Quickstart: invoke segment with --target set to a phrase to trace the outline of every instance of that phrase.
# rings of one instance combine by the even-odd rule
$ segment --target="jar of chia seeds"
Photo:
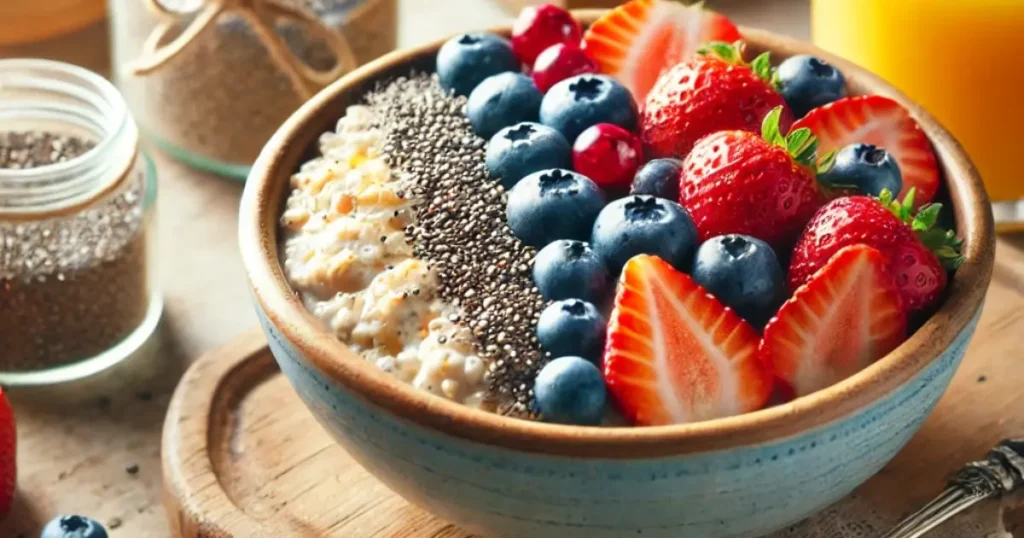
[[[162,307],[154,272],[153,251],[156,175],[151,162],[140,152],[138,129],[120,93],[102,77],[78,67],[50,60],[0,60],[0,385],[48,384],[84,377],[123,360],[148,339],[158,323]]]
[[[143,132],[160,147],[188,165],[243,180],[256,157],[279,125],[312,95],[359,64],[374,59],[395,47],[397,34],[397,0],[109,0],[114,77],[138,119]]]

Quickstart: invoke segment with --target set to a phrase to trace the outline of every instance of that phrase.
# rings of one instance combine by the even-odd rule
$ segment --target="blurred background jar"
[[[108,41],[105,22],[106,0],[0,0],[0,58],[12,58],[29,57],[59,60],[84,66],[105,76],[109,71],[109,56],[106,45]]]
[[[289,115],[314,94],[346,72],[395,48],[397,37],[397,0],[250,0],[246,3],[228,0],[109,0],[112,38],[114,78],[147,136],[166,152],[191,166],[242,180],[265,143]]]

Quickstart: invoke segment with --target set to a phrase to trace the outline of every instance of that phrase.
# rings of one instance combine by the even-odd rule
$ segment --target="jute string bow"
[[[143,45],[141,57],[128,67],[134,75],[144,75],[156,71],[180,54],[212,27],[223,13],[233,13],[245,19],[256,34],[274,63],[289,79],[297,94],[303,99],[308,99],[323,87],[358,65],[345,36],[327,26],[308,10],[284,5],[273,0],[185,0],[183,4],[192,8],[172,9],[169,5],[176,0],[143,0],[161,20]],[[317,70],[295,55],[274,29],[277,21],[288,21],[304,27],[325,43],[336,59],[334,66],[327,70]],[[172,41],[167,38],[179,29],[183,17],[194,14],[191,21]]]

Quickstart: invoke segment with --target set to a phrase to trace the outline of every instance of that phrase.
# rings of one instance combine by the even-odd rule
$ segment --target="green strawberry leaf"
[[[792,155],[796,155],[802,151],[806,144],[812,137],[810,129],[806,128],[801,128],[789,133],[786,140],[788,152]]]
[[[780,128],[780,122],[782,110],[781,105],[771,110],[765,117],[762,122],[762,127],[761,132],[762,138],[770,144],[784,148],[788,150],[786,138],[782,134]]]
[[[770,52],[765,52],[754,58],[750,65],[751,68],[756,75],[763,80],[771,84],[777,89],[777,85],[773,83],[773,79],[777,78],[774,69],[770,63]]]
[[[698,55],[715,57],[727,63],[734,65],[744,65],[741,52],[744,45],[742,41],[738,41],[734,43],[730,43],[719,41],[713,41],[700,46],[697,51]]]
[[[780,82],[776,70],[771,64],[769,51],[759,55],[749,63],[745,62],[743,58],[743,53],[745,49],[745,44],[741,39],[733,43],[718,41],[709,42],[699,47],[697,51],[698,55],[713,57],[732,65],[748,67],[761,79],[769,84],[778,92]]]
[[[911,226],[914,231],[920,231],[929,230],[933,228],[942,209],[942,205],[937,203],[927,205],[919,210],[918,214],[912,219]]]
[[[878,196],[877,200],[902,222],[910,226],[924,246],[933,252],[948,271],[954,271],[965,261],[961,253],[963,241],[957,238],[954,231],[936,227],[943,206],[939,203],[934,203],[924,206],[915,215],[913,211],[913,202],[916,192],[916,188],[911,188],[905,196],[902,202],[896,199],[891,191],[883,190]]]
[[[829,171],[834,166],[837,150],[833,150],[828,152],[817,160],[816,167],[816,174],[823,174]]]

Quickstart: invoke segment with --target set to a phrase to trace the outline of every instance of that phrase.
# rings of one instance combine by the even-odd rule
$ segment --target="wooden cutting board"
[[[166,419],[163,441],[165,503],[175,535],[181,538],[333,537],[356,538],[470,538],[468,534],[401,500],[356,464],[318,425],[278,370],[259,332],[244,335],[195,363],[179,384]],[[1024,435],[1024,361],[1020,360],[1024,334],[1024,251],[1002,244],[983,317],[966,358],[951,387],[921,431],[899,457],[858,492],[894,518],[922,505],[941,489],[947,476],[967,461],[979,458],[1002,437]]]

